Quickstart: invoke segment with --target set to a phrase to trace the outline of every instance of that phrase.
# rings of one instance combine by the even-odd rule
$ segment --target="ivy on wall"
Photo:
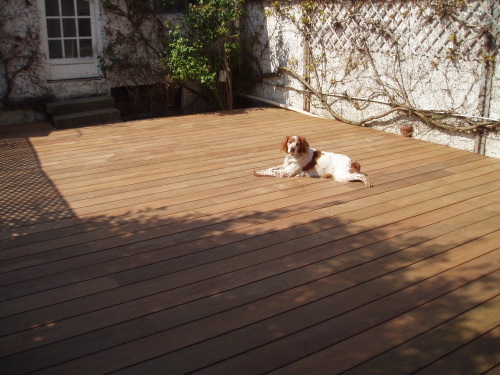
[[[264,8],[265,17],[275,20],[275,30],[267,30],[267,37],[279,36],[282,45],[286,44],[286,30],[293,28],[300,39],[302,50],[293,54],[273,72],[264,76],[268,78],[288,76],[300,83],[301,89],[296,86],[284,88],[302,92],[306,105],[315,105],[328,111],[333,118],[356,125],[362,125],[397,114],[415,118],[432,127],[455,131],[474,131],[478,129],[496,130],[500,121],[487,119],[489,103],[500,98],[491,98],[491,87],[499,44],[498,21],[494,16],[494,3],[462,0],[366,1],[346,0],[332,2],[319,0],[269,2]],[[254,40],[253,48],[269,49],[269,41]],[[372,103],[376,103],[377,111],[365,111]]]
[[[165,18],[160,14],[151,14],[151,2],[143,0],[103,0],[102,5],[106,19],[104,30],[107,42],[99,56],[99,67],[106,78],[112,79],[127,89],[129,98],[133,103],[133,116],[137,116],[141,113],[150,113],[154,116],[160,116],[168,114],[171,106],[175,101],[173,97],[180,85],[169,73],[162,60],[166,41],[169,30],[165,24]]]
[[[50,92],[44,85],[43,77],[40,73],[43,68],[43,55],[41,51],[40,33],[35,9],[31,1],[5,0],[1,7],[0,14],[0,89],[1,107],[10,108],[29,106],[37,106],[38,102],[50,97]]]

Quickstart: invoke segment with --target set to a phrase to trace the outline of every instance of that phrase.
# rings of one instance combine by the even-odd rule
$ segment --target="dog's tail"
[[[364,173],[361,173],[361,165],[357,162],[352,160],[351,165],[349,172],[352,174],[356,174],[357,179],[361,181],[365,184],[365,186],[369,187],[373,186],[371,182],[369,181]]]
[[[358,162],[354,161],[351,162],[350,173],[361,173],[361,166]]]

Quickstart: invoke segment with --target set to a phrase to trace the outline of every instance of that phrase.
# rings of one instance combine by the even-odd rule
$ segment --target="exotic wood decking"
[[[1,312],[0,365],[2,374],[208,374],[333,374],[345,372],[352,374],[477,374],[498,371],[499,348],[500,160],[407,138],[278,109],[267,108],[167,118],[59,131],[31,128],[16,134],[3,134],[0,143],[1,188],[0,231]],[[345,153],[361,163],[375,187],[366,189],[362,183],[341,183],[325,179],[253,177],[252,171],[280,164],[283,157],[277,150],[284,135],[303,134],[317,149]]]

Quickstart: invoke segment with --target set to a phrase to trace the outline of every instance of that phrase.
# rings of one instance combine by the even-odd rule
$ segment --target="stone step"
[[[96,110],[115,106],[115,99],[111,96],[98,96],[94,97],[91,97],[69,100],[55,102],[46,104],[46,111],[52,116],[56,116],[63,115],[85,111]]]
[[[60,115],[53,116],[53,122],[55,127],[59,129],[71,128],[76,127],[101,124],[113,122],[119,122],[121,118],[119,109],[113,108],[101,108],[103,109],[98,109]]]

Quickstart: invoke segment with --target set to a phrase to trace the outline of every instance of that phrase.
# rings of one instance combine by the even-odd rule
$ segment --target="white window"
[[[61,79],[90,78],[98,77],[99,73],[97,63],[96,21],[94,0],[40,0],[43,4],[44,13],[43,18],[45,25],[45,44],[50,72],[50,79],[56,80]]]

